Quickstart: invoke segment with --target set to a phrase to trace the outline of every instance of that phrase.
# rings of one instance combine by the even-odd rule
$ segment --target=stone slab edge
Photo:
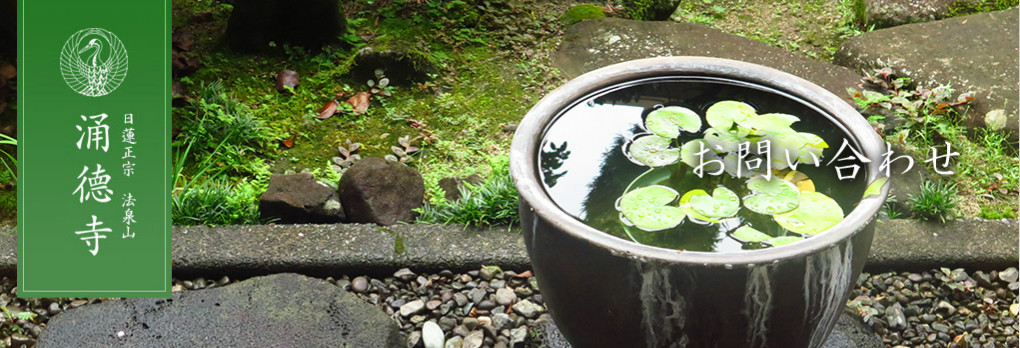
[[[387,275],[402,267],[408,267],[418,272],[448,269],[456,271],[475,269],[482,265],[496,265],[509,269],[521,270],[531,268],[519,228],[496,227],[484,229],[434,225],[401,225],[385,227],[362,224],[338,224],[334,225],[277,225],[204,227],[173,227],[172,259],[174,275],[179,277],[232,275],[236,277],[288,272],[316,275],[360,274]],[[902,220],[879,221],[867,268],[872,271],[897,270],[921,270],[936,267],[962,267],[974,269],[999,269],[1017,265],[1020,224],[1015,220],[962,220],[945,224]],[[14,228],[0,226],[0,275],[13,277],[16,273],[16,245]]]

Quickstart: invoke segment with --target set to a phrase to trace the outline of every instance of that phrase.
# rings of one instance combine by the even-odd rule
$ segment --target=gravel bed
[[[324,279],[356,294],[365,301],[379,306],[398,323],[407,340],[408,347],[424,347],[430,342],[446,347],[539,347],[541,343],[534,330],[549,319],[537,283],[530,271],[516,272],[489,266],[463,273],[444,271],[434,274],[418,274],[408,269],[401,269],[389,277],[345,276]],[[877,274],[863,273],[846,306],[857,312],[878,333],[888,347],[1017,347],[1020,330],[1018,319],[1018,273],[1016,267],[1000,271],[974,271],[939,269],[919,273],[893,272]],[[49,318],[67,309],[114,299],[85,298],[17,299],[13,280],[4,277],[0,282],[0,304],[13,313],[29,311],[38,315],[32,320],[14,319],[14,325],[7,319],[0,327],[0,347],[32,347]],[[204,279],[174,280],[173,292],[219,287],[239,281],[226,277]]]

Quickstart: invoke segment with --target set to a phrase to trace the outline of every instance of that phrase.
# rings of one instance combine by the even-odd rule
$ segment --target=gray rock
[[[428,321],[423,324],[422,331],[422,339],[425,348],[443,348],[445,345],[445,335],[442,329],[433,321]]]
[[[510,305],[516,301],[517,297],[513,290],[504,287],[496,290],[495,296],[495,302],[500,305],[506,306]]]
[[[1017,220],[955,220],[944,224],[936,222],[922,222],[913,220],[897,219],[877,223],[875,237],[866,267],[870,269],[928,269],[942,267],[949,265],[971,269],[994,269],[1016,264],[1020,236],[1017,232],[1018,228]]]
[[[514,323],[512,319],[508,314],[502,313],[496,313],[491,316],[492,326],[498,331],[503,331],[501,330],[509,329],[513,327]]]
[[[231,48],[243,51],[264,51],[270,49],[269,43],[274,42],[281,46],[285,44],[296,45],[316,49],[327,43],[333,42],[346,31],[346,20],[337,0],[314,0],[298,2],[283,0],[249,0],[235,2],[227,27],[225,38]]]
[[[401,316],[406,317],[422,312],[425,308],[425,302],[420,300],[416,300],[407,303],[401,306],[399,311]]]
[[[886,309],[885,319],[888,324],[889,329],[896,330],[904,330],[907,326],[906,318],[899,304],[898,303]]]
[[[364,277],[360,276],[354,278],[351,283],[351,290],[355,292],[362,293],[368,290],[369,285],[368,280]]]
[[[1010,283],[1017,282],[1020,277],[1020,272],[1019,274],[1017,268],[1013,267],[1010,267],[1005,270],[998,273],[998,276],[1000,280],[1006,283]]]
[[[340,198],[347,217],[351,222],[375,223],[382,225],[392,225],[398,222],[412,222],[416,214],[413,210],[422,206],[424,197],[424,183],[420,174],[408,166],[378,158],[365,158],[352,165],[341,178],[339,185]]]
[[[454,336],[447,340],[444,347],[447,348],[462,348],[463,344],[463,339],[459,336]]]
[[[481,177],[476,174],[473,174],[465,178],[455,177],[450,177],[444,178],[439,181],[439,186],[444,192],[444,197],[446,201],[450,202],[458,200],[461,196],[461,191],[466,188],[465,182],[473,185],[477,185],[483,182]],[[491,280],[491,269],[488,273]]]
[[[464,348],[478,348],[482,346],[485,337],[483,331],[477,330],[468,334],[464,339],[462,346]]]
[[[523,316],[530,319],[536,318],[540,314],[544,311],[544,307],[540,305],[534,303],[529,300],[524,300],[517,303],[513,308],[514,311]]]
[[[526,346],[526,342],[528,337],[528,326],[522,326],[517,328],[510,330],[510,347],[515,348],[522,348]]]
[[[189,346],[234,347],[292,347],[299,341],[301,346],[394,347],[404,344],[397,325],[376,307],[325,281],[294,274],[278,274],[253,278],[238,283],[211,289],[173,293],[172,299],[156,299],[134,298],[104,302],[71,309],[51,319],[39,340],[38,347],[126,346],[135,347]],[[113,333],[123,330],[127,335],[117,338]]]
[[[558,68],[567,76],[572,78],[592,70],[613,64],[635,59],[668,56],[706,56],[738,60],[763,65],[787,72],[810,81],[850,101],[847,87],[857,87],[861,77],[856,71],[806,58],[760,42],[730,34],[698,24],[689,23],[633,21],[615,18],[599,18],[582,21],[572,26],[565,32],[562,44],[552,56],[553,65]]]
[[[478,319],[473,317],[466,317],[468,318],[464,318],[462,323],[467,330],[473,330],[479,327],[480,323]]]
[[[423,340],[421,331],[415,331],[408,334],[406,342],[406,347],[411,348],[420,348],[424,347],[422,342]]]
[[[1018,35],[1020,12],[1014,8],[1006,10],[953,18],[927,23],[905,25],[871,32],[854,37],[844,42],[834,57],[834,63],[860,70],[890,67],[896,75],[912,78],[915,83],[931,88],[941,84],[950,84],[957,92],[974,91],[976,99],[970,103],[970,109],[965,120],[966,125],[973,128],[983,126],[987,112],[1004,108],[1007,120],[1005,129],[1011,131],[1015,139],[1018,123],[1018,109],[1017,96],[1020,92],[1018,73],[1020,66]]]
[[[979,12],[980,6],[989,1],[977,0],[864,0],[865,13],[864,26],[874,25],[879,28],[883,28],[906,24],[924,22],[945,18],[954,15],[964,15]]]
[[[260,218],[265,219],[278,219],[277,223],[336,223],[344,220],[344,210],[341,206],[339,195],[333,187],[317,180],[309,172],[289,175],[273,175],[266,191],[261,195],[259,203]]]
[[[413,279],[417,276],[414,272],[411,271],[407,268],[401,268],[392,275],[396,278],[399,278],[405,281],[407,281]]]

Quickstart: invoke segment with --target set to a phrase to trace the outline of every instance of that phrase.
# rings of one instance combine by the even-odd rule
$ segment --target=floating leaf
[[[695,211],[705,216],[712,218],[727,218],[736,215],[740,208],[740,201],[737,194],[725,187],[720,186],[714,190],[712,196],[705,194],[698,194],[691,196],[688,205]]]
[[[706,191],[700,189],[696,189],[687,192],[682,196],[679,202],[680,207],[687,216],[694,222],[701,224],[705,224],[719,222],[719,220],[700,213],[692,208],[690,202],[694,197],[703,196],[710,197]]]
[[[763,242],[774,247],[782,246],[798,242],[805,238],[794,236],[784,236],[780,237],[771,238]]]
[[[327,119],[333,116],[336,112],[338,107],[339,107],[339,103],[334,100],[330,100],[320,111],[320,114],[315,118],[322,119]]]
[[[783,114],[774,113],[755,116],[738,123],[741,126],[752,129],[751,135],[779,134],[786,133],[796,133],[790,126],[799,119],[794,116]]]
[[[823,194],[815,192],[800,192],[800,204],[796,209],[787,213],[775,215],[774,218],[779,225],[791,231],[803,234],[818,234],[830,228],[840,222],[844,217],[842,209],[836,201],[829,197]]]
[[[746,141],[743,137],[739,135],[737,131],[721,131],[715,128],[713,128],[706,131],[703,138],[716,152],[737,152],[740,144]]]
[[[794,184],[798,190],[803,191],[815,191],[815,187],[812,180],[805,174],[801,172],[793,170],[787,173],[783,177],[783,179]]]
[[[774,176],[767,180],[764,176],[757,176],[748,181],[747,187],[754,193],[744,198],[744,206],[753,211],[760,214],[771,215],[789,212],[797,208],[800,200],[800,193],[796,186],[792,183]]]
[[[712,105],[706,112],[706,120],[711,127],[724,131],[728,131],[731,126],[735,123],[739,123],[757,114],[756,111],[752,106],[742,102],[732,101],[721,101]]]
[[[723,163],[706,141],[701,139],[696,139],[686,143],[680,148],[679,155],[682,162],[694,168],[704,164],[703,168],[704,172],[714,173],[723,167]]]
[[[686,108],[675,106],[670,106],[661,108],[651,112],[647,117],[645,121],[645,125],[649,131],[657,135],[668,138],[675,138],[679,136],[682,131],[693,133],[697,132],[701,129],[702,123],[700,116],[692,110]]]
[[[671,188],[665,186],[655,185],[632,190],[622,196],[619,203],[619,208],[625,218],[639,228],[646,231],[657,231],[672,228],[683,222],[685,214],[681,208],[667,205],[676,199],[679,194]]]
[[[881,193],[881,191],[888,182],[890,177],[881,177],[874,180],[867,188],[864,193],[863,198],[866,198],[872,196],[879,196]]]
[[[746,243],[762,242],[774,238],[769,235],[759,231],[749,226],[742,226],[733,231],[733,237],[738,239]]]
[[[628,148],[628,152],[633,159],[648,166],[655,167],[659,167],[671,164],[676,163],[680,157],[680,151],[671,147],[672,141],[673,140],[650,134],[638,137],[633,140]]]
[[[369,106],[371,93],[369,92],[359,92],[345,102],[353,107],[353,114],[358,115],[366,113]]]

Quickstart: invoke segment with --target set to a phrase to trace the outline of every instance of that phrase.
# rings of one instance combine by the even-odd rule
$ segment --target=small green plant
[[[388,97],[392,96],[393,87],[390,86],[390,79],[386,77],[384,71],[381,69],[377,69],[374,71],[375,79],[371,79],[366,82],[367,85],[370,89],[370,93],[374,95],[380,95]]]
[[[901,218],[904,214],[894,205],[899,202],[894,195],[888,195],[886,201],[882,206],[881,214],[885,215],[888,219],[896,219]]]
[[[916,217],[925,220],[932,220],[937,219],[944,223],[951,215],[952,211],[959,202],[957,188],[957,184],[943,181],[927,181],[922,184],[920,192],[916,197],[912,195],[908,201]]]
[[[508,157],[502,156],[491,160],[493,171],[488,179],[478,185],[465,184],[465,188],[461,192],[461,197],[455,201],[436,204],[426,203],[424,207],[416,210],[420,215],[417,220],[418,223],[429,224],[500,225],[512,225],[520,222],[518,211],[518,193],[509,172]]]
[[[994,220],[997,219],[1012,219],[1017,217],[1017,213],[1011,205],[1007,204],[989,204],[981,207],[981,210],[979,215],[981,218]]]
[[[422,139],[421,135],[412,139],[405,135],[397,139],[400,146],[391,146],[391,150],[394,154],[387,154],[384,158],[390,161],[406,164],[412,160],[411,155],[421,150],[420,148],[413,146],[411,143]]]
[[[6,173],[12,180],[17,178],[17,174],[15,169],[17,165],[17,159],[11,154],[1,149],[0,150],[0,154],[7,158],[0,157],[0,164],[3,164]],[[1,133],[0,134],[0,146],[4,145],[17,146],[17,141],[16,139]],[[7,164],[9,160],[10,164]]]
[[[36,319],[37,314],[32,312],[19,312],[13,313],[5,306],[0,306],[0,310],[2,310],[4,317],[5,321],[8,321],[12,323],[18,320],[24,320],[28,321]]]
[[[353,142],[348,138],[344,146],[338,146],[339,156],[332,158],[331,168],[337,173],[342,174],[348,169],[357,161],[361,159],[361,155],[357,153],[362,147],[362,143]]]

